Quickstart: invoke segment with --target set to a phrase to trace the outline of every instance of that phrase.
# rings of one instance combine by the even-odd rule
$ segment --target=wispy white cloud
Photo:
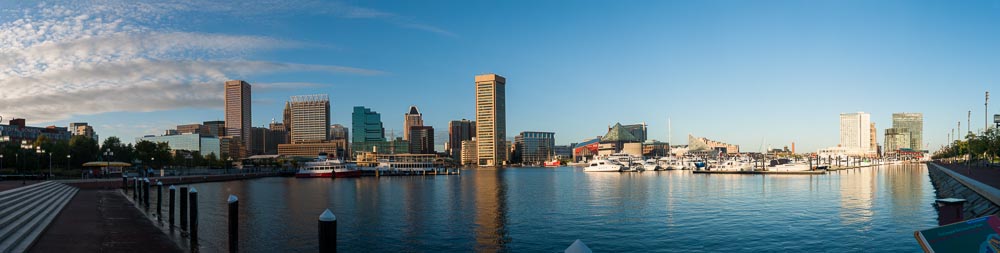
[[[3,12],[5,22],[0,23],[0,114],[11,117],[27,117],[36,122],[49,122],[64,119],[76,114],[91,114],[120,111],[153,111],[186,108],[219,108],[222,103],[221,82],[237,77],[282,72],[299,72],[303,71],[368,75],[381,74],[379,71],[345,66],[317,65],[247,60],[248,56],[260,51],[301,46],[295,42],[257,36],[200,33],[177,31],[153,25],[191,5],[171,3],[138,3],[110,1],[89,5],[72,2],[55,5],[41,4],[25,9],[15,17],[8,18],[13,12]]]

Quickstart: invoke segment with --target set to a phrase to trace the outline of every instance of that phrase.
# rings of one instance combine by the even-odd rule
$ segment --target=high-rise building
[[[300,143],[327,140],[329,135],[330,111],[330,105],[328,96],[324,94],[313,95],[292,96],[289,102],[291,114],[291,143]]]
[[[550,160],[554,155],[555,140],[553,132],[541,132],[525,131],[515,137],[515,141],[516,153],[519,155],[521,163],[528,164],[538,164]]]
[[[91,139],[97,140],[99,138],[94,131],[92,126],[89,126],[88,123],[84,123],[70,123],[68,130],[75,136],[79,135],[80,136],[84,136]]]
[[[870,128],[869,141],[870,143],[869,150],[878,151],[877,132],[874,121],[870,123]]]
[[[869,154],[876,150],[872,148],[871,139],[871,125],[870,114],[861,112],[855,113],[842,113],[840,116],[840,147],[845,149],[848,154],[856,155]]]
[[[291,117],[291,111],[290,102],[286,102],[285,107],[283,111],[283,126],[287,129],[285,130],[291,132],[291,126],[292,122]]]
[[[206,121],[202,123],[207,129],[207,135],[210,135],[220,137],[225,136],[225,121]]]
[[[435,154],[434,145],[434,128],[430,126],[411,126],[407,132],[410,137],[410,144],[409,149],[410,153],[417,154]]]
[[[416,106],[411,106],[408,112],[404,116],[404,133],[403,140],[410,140],[409,129],[415,126],[423,126],[422,114],[418,110]]]
[[[455,160],[460,160],[463,147],[462,142],[473,139],[476,133],[475,128],[475,121],[470,121],[466,119],[454,120],[449,123],[449,139],[445,146],[445,152],[450,154]]]
[[[462,140],[461,145],[460,165],[478,165],[478,160],[477,156],[478,154],[476,150],[477,146],[475,138],[468,140]]]
[[[352,121],[351,148],[352,152],[371,152],[373,146],[384,146],[386,141],[385,136],[385,131],[379,113],[368,108],[360,106],[355,106],[352,115]]]
[[[912,139],[909,132],[907,128],[896,128],[894,127],[885,129],[885,152],[895,152],[901,149],[906,149],[911,147],[910,140]]]
[[[205,134],[207,135],[209,131],[207,126],[200,124],[187,124],[183,125],[178,125],[176,128],[177,132],[181,134],[188,134],[192,133]]]
[[[240,80],[225,81],[225,112],[226,136],[233,136],[235,141],[241,142],[234,146],[238,148],[237,152],[230,154],[234,157],[239,158],[245,157],[248,153],[247,147],[251,142],[252,136],[248,133],[251,129],[251,87],[249,83]]]
[[[476,95],[476,129],[477,157],[479,166],[504,166],[508,153],[505,144],[506,138],[505,83],[506,81],[504,77],[494,74],[475,75]]]
[[[900,129],[904,129],[909,135],[910,140],[908,141],[909,145],[906,147],[897,147],[900,148],[908,148],[916,151],[924,149],[922,137],[923,125],[923,118],[922,113],[893,113],[893,128]],[[892,148],[887,150],[893,150]]]
[[[329,139],[332,140],[348,140],[350,139],[349,128],[346,127],[340,124],[334,124],[330,126],[330,135]]]

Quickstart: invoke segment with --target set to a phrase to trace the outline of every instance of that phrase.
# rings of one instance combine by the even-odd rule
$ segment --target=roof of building
[[[639,142],[639,139],[633,135],[623,127],[620,123],[616,123],[608,132],[606,135],[601,138],[600,142]]]
[[[416,106],[411,106],[409,110],[409,113],[407,114],[419,114],[419,112]]]

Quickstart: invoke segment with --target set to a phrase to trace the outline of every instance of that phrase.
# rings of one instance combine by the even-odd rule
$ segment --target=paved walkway
[[[138,210],[131,206],[130,202],[118,192],[113,190],[81,190],[66,206],[33,246],[29,252],[184,252],[172,240]]]
[[[963,165],[956,164],[952,164],[936,163],[957,173],[993,187],[1000,189],[1000,167],[967,167]]]

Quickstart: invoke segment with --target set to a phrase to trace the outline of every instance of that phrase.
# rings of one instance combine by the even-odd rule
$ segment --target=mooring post
[[[122,185],[123,193],[128,194],[128,178],[127,176],[123,174],[122,177]]]
[[[138,200],[138,188],[139,190],[138,183],[138,177],[135,177],[132,179],[133,183],[132,187],[133,193],[133,200],[136,201]],[[136,204],[138,204],[137,202]]]
[[[168,218],[170,230],[173,231],[175,222],[174,213],[175,215],[175,196],[176,188],[172,185],[168,188],[169,195],[168,213],[169,217]]]
[[[333,253],[337,252],[337,223],[336,216],[327,208],[319,217],[318,223],[319,235],[319,252],[324,253]]]
[[[239,223],[238,214],[238,198],[234,195],[229,195],[228,201],[229,215],[229,252],[233,253],[238,252],[238,242],[239,238],[238,233],[238,221]]]
[[[149,210],[150,202],[150,198],[149,191],[151,187],[151,183],[149,179],[147,177],[145,180],[144,178],[143,189],[143,203],[146,211],[148,212]]]
[[[193,187],[189,190],[189,195],[190,221],[190,230],[189,234],[190,242],[191,252],[198,252],[198,215],[197,190]]]
[[[179,226],[182,231],[187,231],[188,219],[188,187],[182,186],[180,189],[180,204],[179,208],[180,214],[180,226]]]
[[[162,192],[163,189],[162,184],[163,186],[162,181],[157,181],[157,199],[156,212],[157,220],[158,222],[162,222],[162,197],[163,199]]]

